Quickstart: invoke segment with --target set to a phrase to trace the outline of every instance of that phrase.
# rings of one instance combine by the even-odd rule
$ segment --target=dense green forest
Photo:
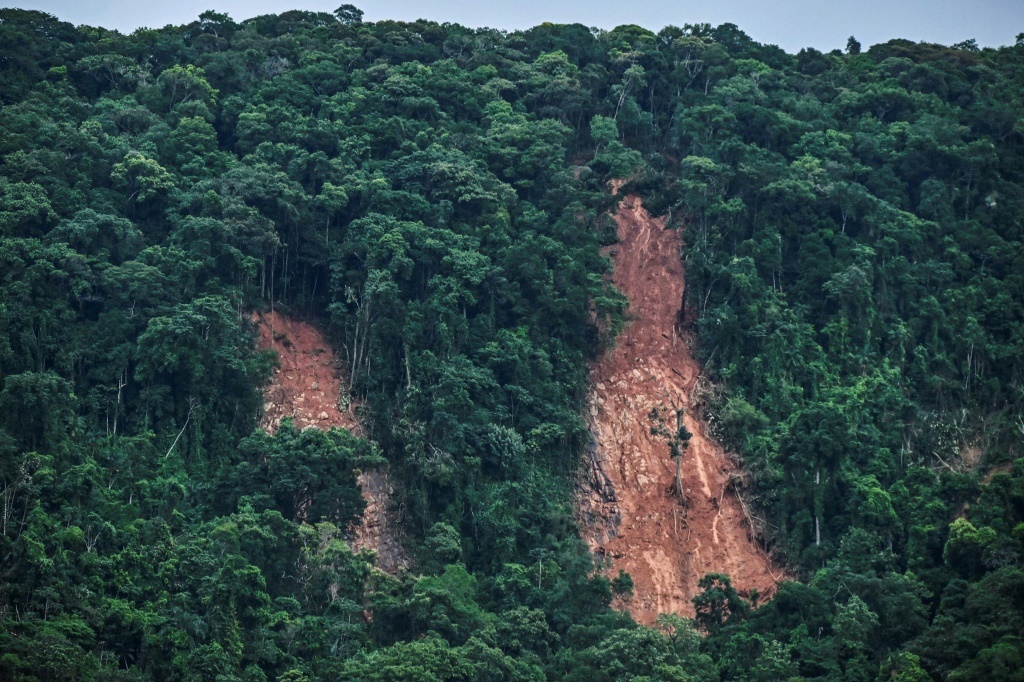
[[[122,34],[20,9],[0,13],[0,680],[786,680],[1024,680],[1024,336],[1024,39],[1000,50],[894,41],[864,49],[851,37],[845,51],[788,53],[752,40],[734,25],[599,30],[550,23],[515,33],[423,21],[366,23],[349,4],[330,14],[295,11],[238,22],[211,10],[190,24]],[[705,399],[719,438],[742,458],[762,540],[792,576],[766,605],[749,603],[722,575],[705,578],[693,621],[670,615],[646,629],[609,605],[632,584],[599,569],[578,536],[572,500],[585,429],[586,361],[613,343],[628,315],[600,248],[613,242],[611,178],[628,178],[647,206],[684,232],[688,314],[713,383]],[[322,323],[345,361],[369,436],[284,427],[271,437],[255,429],[274,357],[256,349],[250,311],[273,305]],[[385,458],[397,483],[416,570],[390,577],[345,542],[363,507],[355,475]]]

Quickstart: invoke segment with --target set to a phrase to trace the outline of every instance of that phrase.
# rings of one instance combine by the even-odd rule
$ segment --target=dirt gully
[[[701,372],[680,329],[684,279],[679,230],[665,229],[663,220],[650,217],[636,195],[624,197],[615,216],[620,243],[609,248],[615,264],[614,282],[629,299],[631,319],[614,347],[592,366],[587,418],[594,438],[586,456],[590,485],[580,504],[586,539],[596,554],[610,559],[612,576],[621,569],[633,576],[634,595],[622,604],[638,622],[652,624],[659,613],[695,614],[691,600],[698,592],[698,580],[709,572],[727,573],[739,591],[769,597],[782,575],[751,536],[743,503],[728,485],[736,467],[718,443],[711,439],[694,402],[694,390]]]

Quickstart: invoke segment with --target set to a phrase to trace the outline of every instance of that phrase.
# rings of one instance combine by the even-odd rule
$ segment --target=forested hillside
[[[550,23],[516,34],[423,21],[362,23],[360,10],[346,4],[333,14],[293,11],[240,22],[210,10],[190,24],[124,35],[21,9],[0,14],[0,680],[213,680],[982,680],[1019,679],[1024,665],[1024,73],[1024,41],[998,50],[904,42],[793,55],[753,41],[734,25],[599,30]],[[668,228],[682,230],[687,317],[708,375],[704,414],[746,472],[734,482],[752,506],[757,538],[792,577],[767,604],[746,599],[722,575],[703,576],[693,621],[668,614],[650,629],[610,606],[629,599],[633,583],[594,559],[580,539],[574,504],[586,432],[587,362],[613,345],[629,314],[600,247],[615,243],[611,179],[621,179]],[[275,358],[257,349],[252,312],[272,309],[319,323],[333,344],[367,432],[301,430],[285,421],[272,436],[256,428]],[[387,460],[415,569],[391,576],[347,544],[364,505],[356,476]]]

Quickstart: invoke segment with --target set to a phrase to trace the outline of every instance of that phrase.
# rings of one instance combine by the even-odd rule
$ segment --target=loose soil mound
[[[597,555],[610,559],[612,574],[624,569],[634,579],[634,595],[624,604],[636,620],[650,625],[660,613],[695,614],[691,600],[699,591],[696,583],[708,572],[727,573],[739,591],[769,597],[774,591],[779,573],[751,535],[743,506],[729,485],[736,466],[720,446],[708,436],[693,395],[701,370],[688,348],[692,339],[679,332],[684,283],[680,234],[646,213],[638,196],[630,195],[622,201],[616,214],[620,243],[610,249],[615,265],[614,282],[629,299],[631,320],[615,347],[592,367],[588,414],[594,440],[588,450],[591,488],[580,504],[588,532],[587,540]],[[669,432],[675,432],[677,408],[683,408],[683,423],[692,435],[681,462],[685,504],[674,493],[675,465],[670,455]]]
[[[283,315],[278,312],[256,313],[254,320],[258,327],[260,348],[272,348],[277,354],[279,365],[264,392],[265,405],[260,427],[272,434],[278,429],[282,418],[290,416],[296,428],[344,428],[363,436],[363,428],[355,411],[356,405],[349,400],[342,381],[342,365],[319,330],[312,325]],[[363,497],[367,504],[361,523],[355,528],[351,546],[356,551],[365,548],[377,551],[379,568],[392,573],[411,565],[397,536],[398,528],[392,498],[393,491],[385,470],[374,470],[361,473],[359,483]]]

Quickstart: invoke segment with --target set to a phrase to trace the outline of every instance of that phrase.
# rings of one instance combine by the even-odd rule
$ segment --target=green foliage
[[[693,599],[696,612],[696,622],[706,633],[713,634],[728,626],[737,624],[745,618],[749,610],[749,606],[732,586],[730,578],[723,574],[708,574],[700,579],[698,585],[703,591]]]

